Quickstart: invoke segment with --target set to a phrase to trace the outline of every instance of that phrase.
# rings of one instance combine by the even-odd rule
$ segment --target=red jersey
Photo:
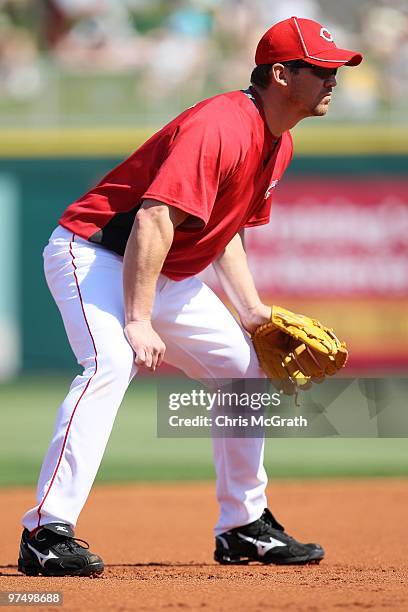
[[[267,127],[259,95],[251,87],[246,92],[234,91],[205,100],[186,110],[154,135],[127,159],[108,174],[97,185],[67,208],[60,220],[60,224],[79,236],[123,255],[136,213],[144,199],[158,200],[188,213],[186,220],[176,229],[173,242],[163,265],[162,273],[173,280],[180,280],[199,273],[220,255],[231,240],[242,228],[269,223],[273,191],[292,158],[293,146],[290,133],[286,132],[277,140]]]

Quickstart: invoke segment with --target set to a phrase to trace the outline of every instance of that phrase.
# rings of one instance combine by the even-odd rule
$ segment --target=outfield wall
[[[408,132],[401,129],[364,127],[359,129],[339,126],[322,130],[303,129],[295,133],[297,155],[275,195],[271,227],[248,231],[252,265],[263,297],[322,318],[347,338],[352,349],[351,366],[355,369],[382,369],[403,370],[408,364],[408,174]],[[42,250],[63,209],[148,136],[152,130],[73,130],[62,132],[25,132],[11,130],[0,133],[0,177],[13,187],[13,207],[18,207],[18,229],[9,254],[10,266],[18,264],[18,288],[9,280],[3,290],[19,296],[15,314],[21,331],[21,362],[24,370],[72,369],[74,364],[57,310],[48,293],[42,271]],[[9,230],[3,226],[3,239]]]

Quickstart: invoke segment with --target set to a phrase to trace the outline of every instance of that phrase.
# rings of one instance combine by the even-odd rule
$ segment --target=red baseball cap
[[[323,26],[315,21],[294,16],[278,23],[271,27],[263,36],[258,44],[255,57],[255,64],[270,64],[293,60],[302,60],[308,63],[322,67],[335,68],[345,65],[356,66],[360,64],[363,58],[362,54],[354,51],[338,48],[334,42],[332,34]]]

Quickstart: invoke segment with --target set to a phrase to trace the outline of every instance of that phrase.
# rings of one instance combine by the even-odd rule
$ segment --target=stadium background
[[[29,484],[34,482],[53,424],[55,411],[77,368],[68,346],[58,312],[47,291],[42,271],[42,250],[63,208],[179,111],[198,100],[225,90],[246,87],[252,66],[253,51],[261,33],[275,21],[296,14],[321,20],[343,45],[363,50],[367,57],[360,68],[342,70],[330,114],[326,119],[312,119],[295,129],[295,159],[276,193],[270,227],[248,232],[251,261],[263,297],[328,321],[352,348],[348,376],[405,376],[408,362],[408,274],[408,132],[406,121],[408,106],[408,15],[403,2],[289,0],[284,4],[254,0],[176,0],[169,2],[138,0],[0,0],[0,275],[3,283],[0,298],[0,484]],[[98,480],[187,480],[213,477],[209,440],[157,440],[155,384],[148,378],[134,382],[121,409]],[[266,457],[271,477],[407,474],[404,440],[394,439],[269,440]]]

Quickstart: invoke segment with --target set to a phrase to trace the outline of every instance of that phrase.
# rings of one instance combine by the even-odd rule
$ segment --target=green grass
[[[120,410],[98,477],[98,481],[113,482],[130,481],[197,480],[214,478],[211,453],[211,443],[209,439],[170,439],[156,438],[156,397],[154,384],[146,380],[138,380],[131,386]],[[67,377],[44,375],[35,377],[25,377],[0,387],[0,486],[32,484],[36,481],[42,458],[53,430],[56,408],[65,395],[70,382]],[[268,439],[266,447],[266,465],[271,478],[283,478],[381,476],[408,475],[407,440],[398,438],[293,439]]]

